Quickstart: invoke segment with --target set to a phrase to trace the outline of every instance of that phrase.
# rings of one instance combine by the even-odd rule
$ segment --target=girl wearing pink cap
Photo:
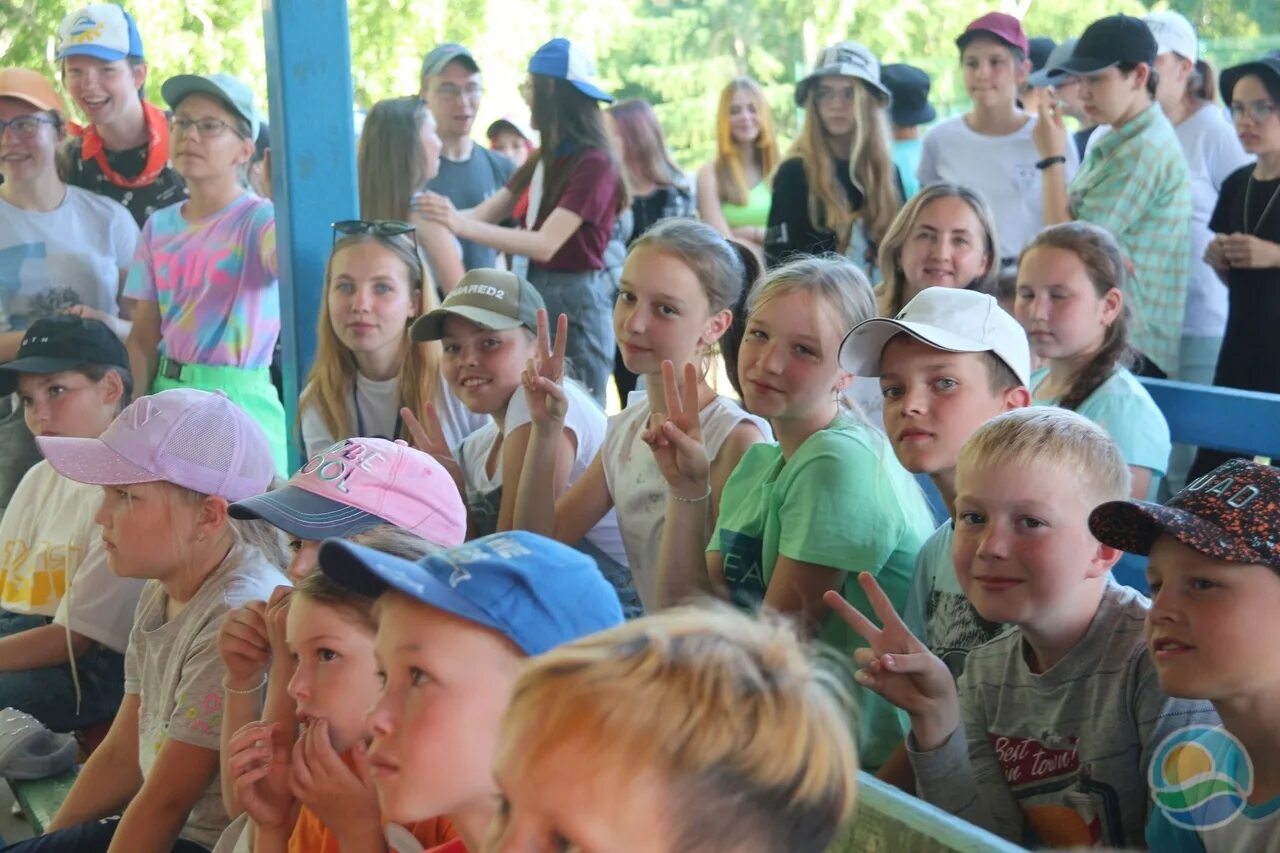
[[[411,561],[439,549],[461,545],[466,533],[466,509],[451,476],[432,457],[403,443],[374,438],[351,438],[336,443],[311,458],[283,487],[236,503],[228,510],[234,519],[261,519],[287,535],[293,555],[287,573],[298,584],[312,576],[321,540],[341,537]],[[274,732],[286,750],[293,747],[302,704],[291,688],[300,662],[286,636],[291,610],[290,588],[282,585],[268,599],[250,602],[227,613],[218,636],[219,650],[228,673],[223,726],[223,798],[228,814],[234,817],[247,809],[258,828],[287,836],[291,826],[282,825],[277,812],[256,807],[290,798],[287,775],[255,776],[236,781],[253,767],[230,764],[236,754],[253,754],[255,739],[248,735],[233,743],[242,732]],[[353,746],[352,739],[335,731],[331,749],[342,753]],[[256,690],[246,690],[267,680],[269,685],[264,713]],[[308,716],[327,719],[326,710],[313,711]],[[312,752],[324,752],[322,744],[312,743]],[[372,646],[372,629],[366,641]]]
[[[252,418],[222,395],[181,388],[137,400],[122,412],[99,439],[44,437],[37,439],[50,466],[71,480],[104,486],[104,499],[97,515],[111,568],[117,575],[146,579],[125,658],[125,698],[104,742],[91,756],[43,838],[13,846],[39,843],[41,851],[169,850],[200,851],[210,850],[228,821],[219,796],[218,765],[225,671],[216,649],[216,635],[224,612],[244,602],[265,597],[280,579],[286,551],[279,533],[263,523],[232,520],[227,504],[261,493],[271,483],[273,466],[268,440]]]

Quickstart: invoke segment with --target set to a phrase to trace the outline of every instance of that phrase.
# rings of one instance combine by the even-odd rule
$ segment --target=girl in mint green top
[[[1079,412],[1107,429],[1121,449],[1132,475],[1132,496],[1137,499],[1153,500],[1161,477],[1166,473],[1171,444],[1168,424],[1149,394],[1124,366],[1132,354],[1128,344],[1125,286],[1126,272],[1120,248],[1110,233],[1095,225],[1080,221],[1047,227],[1023,249],[1019,262],[1014,314],[1029,334],[1032,351],[1045,364],[1030,377],[1033,404],[1058,406]]]
[[[913,478],[901,467],[883,435],[837,402],[853,377],[838,365],[839,344],[848,328],[875,315],[874,298],[864,275],[849,260],[807,257],[776,268],[752,294],[738,365],[744,402],[749,411],[769,419],[777,441],[752,445],[729,477],[720,494],[718,522],[703,555],[709,498],[707,456],[701,442],[695,399],[679,400],[672,370],[668,375],[668,419],[645,436],[670,487],[660,560],[660,590],[669,604],[699,592],[713,592],[753,610],[762,606],[795,618],[804,630],[846,653],[866,644],[821,601],[825,591],[838,591],[869,617],[873,611],[855,578],[859,571],[874,574],[899,612],[904,606],[917,552],[934,527],[929,510]],[[859,754],[864,768],[876,770],[903,737],[898,711],[877,695],[859,687]]]
[[[760,85],[750,78],[742,77],[730,82],[721,93],[717,115],[717,156],[698,171],[696,193],[699,217],[714,227],[725,237],[746,244],[762,258],[766,225],[773,197],[769,179],[781,158],[772,115]]]

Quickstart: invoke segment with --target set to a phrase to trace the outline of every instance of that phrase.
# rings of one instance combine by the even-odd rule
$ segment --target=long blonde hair
[[[903,202],[895,176],[888,126],[884,105],[861,80],[855,78],[853,82],[855,121],[849,158],[851,180],[864,196],[861,211],[852,210],[847,195],[835,175],[835,161],[819,116],[815,96],[818,86],[810,86],[804,103],[805,115],[801,132],[789,154],[802,160],[809,191],[809,217],[815,226],[834,233],[838,252],[843,253],[848,247],[854,223],[863,219],[870,242],[877,245],[882,241]]]
[[[883,279],[876,290],[880,316],[893,317],[904,307],[908,282],[901,267],[901,254],[925,208],[936,200],[944,198],[958,198],[969,206],[983,229],[984,250],[988,263],[986,273],[964,286],[968,289],[995,295],[999,276],[998,240],[994,218],[990,209],[981,196],[967,187],[944,182],[927,185],[899,211],[879,247],[878,262]]]
[[[740,151],[733,138],[730,123],[730,108],[734,95],[741,91],[749,93],[756,109],[759,131],[755,144],[755,153],[763,180],[767,181],[777,167],[780,157],[774,118],[762,88],[753,78],[743,76],[733,79],[722,91],[719,98],[716,120],[717,151],[714,168],[721,203],[746,205],[752,188],[747,185],[746,170]]]
[[[330,435],[339,438],[352,437],[355,431],[350,406],[358,370],[354,354],[339,338],[334,328],[328,302],[334,258],[349,246],[365,243],[374,243],[393,253],[405,264],[412,293],[417,295],[420,315],[438,306],[435,290],[426,277],[426,262],[411,235],[383,236],[368,234],[344,236],[335,243],[325,268],[325,281],[317,327],[317,345],[315,358],[299,401],[299,417],[311,405],[317,409]],[[416,414],[424,413],[426,403],[436,400],[439,392],[441,348],[438,341],[417,343],[410,341],[406,330],[402,343],[399,390],[401,403]]]
[[[517,683],[504,719],[496,761],[504,773],[518,776],[566,748],[582,747],[594,766],[587,772],[629,775],[634,768],[646,768],[666,788],[673,849],[694,853],[748,849],[781,853],[817,853],[826,849],[855,804],[857,767],[847,686],[838,673],[848,665],[801,644],[791,625],[775,615],[751,618],[725,605],[673,608],[570,643],[531,660]]]

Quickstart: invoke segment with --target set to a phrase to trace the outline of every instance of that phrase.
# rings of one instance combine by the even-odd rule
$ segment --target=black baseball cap
[[[936,119],[936,111],[929,101],[931,81],[927,73],[921,69],[905,63],[895,63],[881,66],[881,83],[888,88],[892,95],[892,102],[890,111],[892,122],[899,127],[911,127],[928,123]]]
[[[1157,43],[1147,24],[1141,18],[1120,14],[1103,17],[1089,25],[1076,43],[1072,55],[1060,66],[1062,71],[1071,74],[1090,74],[1121,64],[1154,63],[1157,55]]]
[[[72,369],[85,364],[103,365],[129,371],[129,361],[126,347],[111,330],[99,320],[64,314],[36,320],[25,332],[15,359],[0,366],[0,396],[15,392],[20,374],[52,374]]]
[[[1028,56],[1033,72],[1042,70],[1047,63],[1051,54],[1057,45],[1051,37],[1031,37],[1028,42],[1029,47]]]
[[[1273,51],[1257,60],[1248,62],[1228,68],[1221,72],[1220,79],[1220,89],[1224,102],[1230,105],[1235,85],[1242,77],[1252,74],[1264,79],[1270,80],[1272,87],[1280,87],[1280,51]]]

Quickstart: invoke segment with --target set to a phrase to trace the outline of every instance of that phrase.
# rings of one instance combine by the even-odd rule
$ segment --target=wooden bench
[[[1021,853],[1024,849],[930,805],[864,772],[859,772],[856,814],[849,825],[829,849],[830,853]]]
[[[78,767],[61,775],[39,780],[7,780],[25,817],[29,823],[34,837],[43,834],[45,827],[55,814],[69,793],[78,773]]]

